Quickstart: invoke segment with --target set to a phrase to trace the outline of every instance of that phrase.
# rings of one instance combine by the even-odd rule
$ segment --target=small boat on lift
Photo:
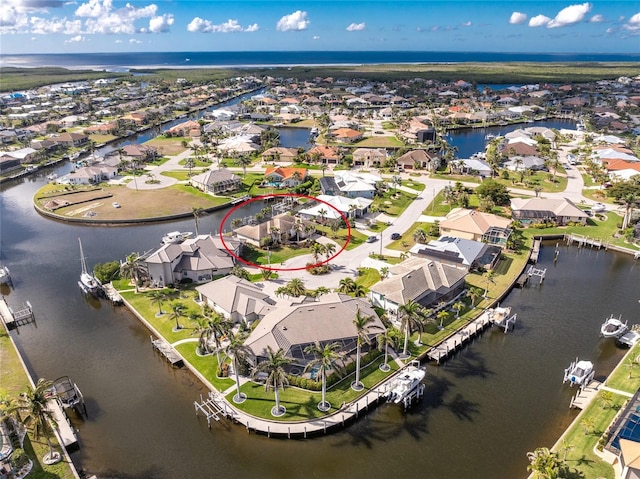
[[[420,367],[418,360],[413,362],[408,366],[396,377],[389,390],[386,397],[388,402],[392,402],[397,404],[402,403],[406,408],[416,399],[420,398],[424,391],[425,387],[422,381],[426,375],[426,370]]]
[[[621,317],[616,318],[612,315],[604,321],[601,327],[601,335],[605,338],[618,338],[626,334],[629,329],[626,320],[623,324]]]
[[[191,236],[193,232],[186,232],[174,231],[170,232],[163,236],[162,241],[163,244],[169,244],[178,243],[183,241]]]
[[[57,379],[53,382],[53,391],[52,391],[56,398],[63,408],[76,410],[81,416],[86,416],[87,414],[83,396],[77,385],[67,376],[64,376]]]
[[[564,370],[564,379],[562,383],[569,382],[571,386],[575,385],[582,386],[587,386],[593,378],[595,374],[593,363],[586,360],[579,360],[576,357],[576,360],[570,364],[569,368]]]

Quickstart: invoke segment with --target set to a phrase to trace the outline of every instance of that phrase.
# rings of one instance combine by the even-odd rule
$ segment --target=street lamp
[[[380,234],[380,253],[379,255],[380,257],[379,260],[382,256],[382,231]]]

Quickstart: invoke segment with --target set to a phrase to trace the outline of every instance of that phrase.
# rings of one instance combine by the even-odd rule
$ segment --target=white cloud
[[[112,8],[112,4],[111,0],[104,0],[104,3],[101,3],[100,0],[89,0],[89,2],[81,5],[75,10],[75,15],[81,17],[90,17],[97,18],[101,16],[106,15]]]
[[[366,25],[363,21],[362,23],[352,23],[346,27],[346,30],[349,31],[361,31],[365,29]]]
[[[170,30],[170,26],[174,24],[174,18],[172,14],[162,14],[164,15],[152,17],[149,21],[148,31],[152,33],[156,33],[167,32]]]
[[[585,2],[587,3],[571,5],[561,10],[556,16],[556,17],[547,24],[547,28],[555,28],[570,25],[582,21],[586,15],[591,10],[592,6],[591,3]]]
[[[605,22],[605,20],[604,16],[600,14],[596,14],[591,17],[589,21],[591,23],[600,23]]]
[[[319,40],[320,38],[320,36],[316,36],[318,35],[314,36],[311,38],[314,40]]]
[[[87,38],[81,35],[77,35],[73,37],[64,41],[65,44],[76,43],[85,42]]]
[[[509,22],[511,24],[520,24],[524,23],[527,19],[527,14],[520,12],[514,11],[511,15]]]
[[[307,29],[310,23],[307,12],[299,10],[295,12],[288,15],[283,16],[277,23],[276,28],[279,31],[302,31]]]
[[[531,27],[538,27],[543,26],[548,24],[551,20],[550,18],[543,15],[538,15],[536,16],[531,18],[528,25]]]
[[[141,44],[142,42],[142,41],[135,39],[131,38],[130,40],[129,38],[129,43],[132,44]]]
[[[116,45],[117,44],[119,44],[123,43],[123,41],[119,39],[115,40]]]
[[[462,25],[462,26],[467,27],[468,27],[472,26],[472,22],[470,21],[466,21],[468,22],[464,22]]]
[[[259,28],[258,24],[254,24],[244,28],[235,19],[231,19],[221,24],[214,24],[210,21],[196,17],[188,24],[187,29],[189,32],[212,33],[221,33],[244,32],[242,31],[251,32],[258,30]]]
[[[623,25],[623,28],[632,32],[636,32],[640,33],[640,12],[635,14],[629,19],[625,25]]]

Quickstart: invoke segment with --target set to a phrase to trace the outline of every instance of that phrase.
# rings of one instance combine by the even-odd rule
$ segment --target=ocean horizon
[[[479,62],[487,63],[496,62],[640,62],[640,54],[620,53],[514,53],[488,52],[443,52],[409,51],[267,51],[207,52],[153,52],[24,54],[0,54],[0,67],[61,67],[71,69],[93,69],[113,71],[146,68],[174,68],[277,67],[349,65],[384,64],[410,64],[431,63],[435,64]]]

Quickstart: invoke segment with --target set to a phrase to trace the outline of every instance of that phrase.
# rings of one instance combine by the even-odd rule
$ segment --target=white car
[[[601,203],[595,203],[591,208],[592,211],[596,213],[606,211],[606,205],[605,205]]]
[[[122,206],[117,202],[113,202],[112,205],[115,208],[119,208]]]

